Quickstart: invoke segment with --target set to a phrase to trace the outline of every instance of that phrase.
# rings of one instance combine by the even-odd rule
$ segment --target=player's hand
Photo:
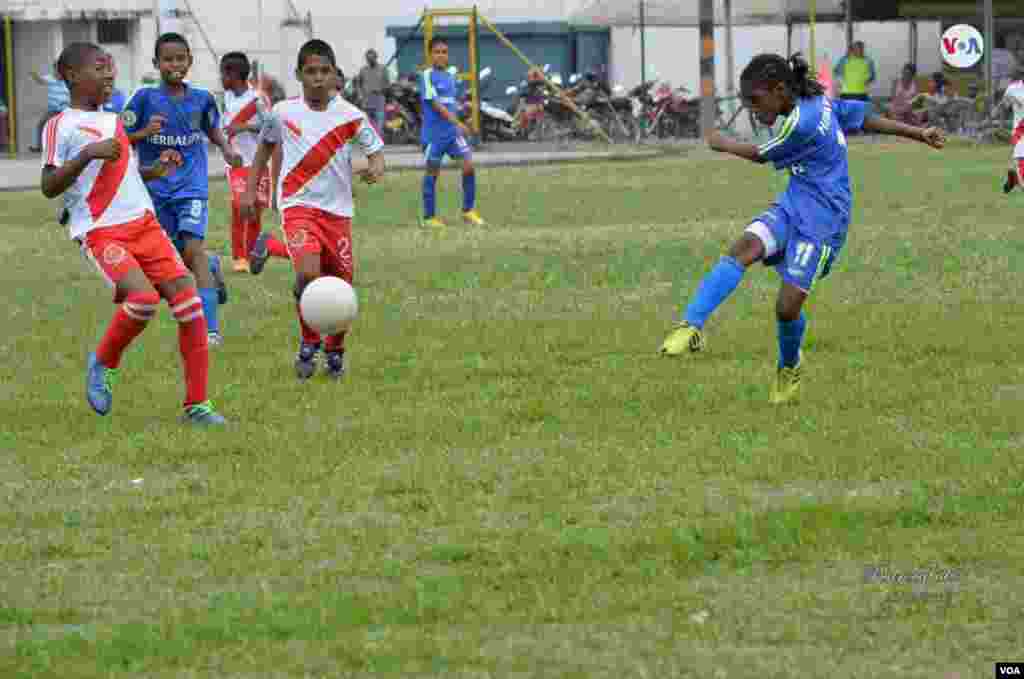
[[[165,116],[159,115],[151,116],[147,125],[143,130],[146,136],[157,134],[161,132],[163,125],[166,120]]]
[[[719,130],[712,128],[706,135],[706,141],[710,148],[715,151],[721,150],[725,138]]]
[[[462,134],[466,136],[471,136],[471,130],[465,123],[461,121],[457,121],[456,125]]]
[[[95,142],[89,145],[85,148],[85,152],[89,160],[116,160],[120,158],[121,152],[121,144],[119,140],[115,138],[111,138],[99,142]]]
[[[941,129],[936,127],[930,127],[923,130],[921,134],[921,140],[932,148],[941,149],[945,146],[946,140],[945,132]]]
[[[154,166],[154,170],[157,177],[163,177],[172,173],[183,164],[183,158],[179,152],[173,149],[167,149],[161,153],[157,161]]]
[[[225,149],[222,153],[225,161],[230,167],[235,168],[241,167],[243,164],[243,159],[239,153],[231,149]]]

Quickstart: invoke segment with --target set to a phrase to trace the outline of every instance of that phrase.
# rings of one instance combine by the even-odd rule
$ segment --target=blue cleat
[[[218,303],[222,305],[226,304],[228,300],[228,293],[226,283],[223,275],[220,258],[214,254],[208,255],[210,271],[213,277],[218,294]]]
[[[334,351],[326,352],[326,373],[329,378],[337,380],[342,378],[346,371],[345,356],[345,352],[343,351]]]
[[[202,403],[189,406],[186,407],[184,414],[181,419],[181,423],[201,427],[222,426],[226,424],[226,419],[214,411],[211,401],[207,401]]]
[[[310,344],[302,343],[295,361],[295,367],[297,376],[299,380],[307,380],[313,376],[316,371],[317,365],[317,354],[320,349],[320,344]]]
[[[112,387],[117,371],[103,366],[98,360],[95,353],[90,353],[87,362],[86,396],[91,407],[98,415],[106,415],[112,410]]]
[[[259,275],[262,271],[270,255],[267,243],[272,235],[268,232],[262,232],[254,243],[248,254],[249,260],[249,271],[254,275]]]

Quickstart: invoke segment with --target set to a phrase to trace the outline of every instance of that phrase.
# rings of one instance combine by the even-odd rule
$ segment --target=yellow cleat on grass
[[[446,228],[447,225],[440,219],[436,217],[434,217],[423,221],[423,226],[427,228],[436,228],[441,229]]]
[[[770,402],[773,404],[781,404],[799,401],[800,388],[802,373],[802,355],[796,366],[779,368],[771,391]]]
[[[704,335],[700,329],[684,321],[678,324],[676,328],[670,333],[661,346],[660,353],[666,356],[678,356],[690,353],[697,353],[704,350],[706,346]]]
[[[233,271],[236,273],[249,273],[250,270],[248,261],[245,259],[234,259],[233,264]]]
[[[487,224],[476,210],[471,210],[463,213],[463,219],[466,223],[477,226],[484,226]]]

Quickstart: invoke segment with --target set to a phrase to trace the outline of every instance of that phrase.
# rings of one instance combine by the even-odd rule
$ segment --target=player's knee
[[[159,287],[159,295],[165,299],[169,300],[180,294],[189,290],[195,290],[197,287],[196,279],[192,274],[188,274],[163,283]]]
[[[761,240],[755,235],[749,232],[744,234],[741,238],[734,243],[728,254],[739,263],[746,268],[763,258],[765,253],[765,247]]]
[[[776,313],[777,319],[783,322],[791,322],[797,320],[800,316],[803,303],[806,298],[805,294],[797,289],[790,286],[785,286],[776,301]]]
[[[132,292],[126,295],[122,305],[123,312],[131,318],[141,323],[147,323],[155,314],[160,302],[160,295],[153,289],[138,291]]]

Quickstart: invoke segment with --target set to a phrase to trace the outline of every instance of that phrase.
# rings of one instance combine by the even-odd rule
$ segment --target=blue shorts
[[[801,218],[778,203],[751,222],[746,231],[758,237],[765,246],[764,266],[774,266],[784,281],[807,293],[811,292],[815,283],[829,275],[846,241],[847,231],[843,229],[825,237],[809,235],[809,229],[803,228]]]
[[[205,239],[208,222],[208,201],[204,199],[183,198],[183,199],[172,198],[164,201],[154,201],[157,219],[167,234],[179,251],[183,251],[186,238],[197,239],[201,241]]]
[[[425,161],[428,165],[437,166],[441,165],[445,156],[455,159],[472,159],[472,148],[464,136],[459,135],[452,138],[438,140],[425,143],[423,147]]]

